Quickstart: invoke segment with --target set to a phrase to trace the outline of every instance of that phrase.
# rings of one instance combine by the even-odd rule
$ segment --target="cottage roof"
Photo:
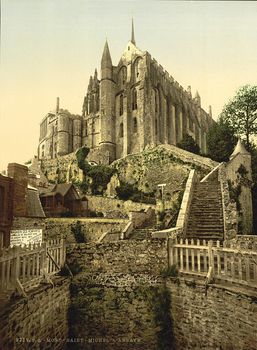
[[[69,189],[73,189],[75,194],[76,199],[80,199],[80,197],[77,191],[72,183],[65,183],[61,184],[57,184],[49,191],[41,193],[40,197],[47,197],[54,196],[57,194],[59,194],[63,196],[63,197],[71,190]]]

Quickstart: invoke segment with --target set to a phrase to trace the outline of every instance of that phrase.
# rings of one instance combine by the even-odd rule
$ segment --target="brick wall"
[[[13,178],[13,215],[16,217],[26,216],[27,212],[26,201],[27,192],[28,178],[28,168],[25,166],[15,163],[11,163],[9,164],[8,165],[8,176],[12,178]]]

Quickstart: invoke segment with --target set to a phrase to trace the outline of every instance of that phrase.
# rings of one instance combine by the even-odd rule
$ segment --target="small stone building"
[[[54,217],[77,216],[86,216],[88,208],[88,202],[86,197],[81,198],[73,184],[56,184],[50,191],[48,190],[40,194],[40,198],[44,211],[48,217]]]

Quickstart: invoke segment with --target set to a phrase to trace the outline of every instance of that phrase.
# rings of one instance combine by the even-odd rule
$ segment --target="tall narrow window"
[[[86,120],[85,125],[85,136],[88,136],[88,124]]]
[[[122,138],[124,134],[123,125],[123,123],[120,124],[119,132],[119,136]]]
[[[155,89],[155,111],[157,114],[158,110],[158,91],[159,90]]]
[[[137,108],[137,91],[135,87],[132,91],[132,110],[136,110]]]
[[[137,131],[137,120],[136,116],[133,120],[133,132],[136,133]]]
[[[120,97],[120,116],[123,115],[123,94],[121,94]]]

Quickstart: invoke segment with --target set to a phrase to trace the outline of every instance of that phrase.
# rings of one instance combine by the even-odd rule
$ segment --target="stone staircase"
[[[193,194],[193,198],[191,203],[191,207],[189,215],[188,224],[186,230],[186,238],[193,238],[203,240],[223,240],[224,235],[223,218],[222,198],[220,184],[218,180],[218,175],[216,174],[204,182],[200,182],[197,184]]]

